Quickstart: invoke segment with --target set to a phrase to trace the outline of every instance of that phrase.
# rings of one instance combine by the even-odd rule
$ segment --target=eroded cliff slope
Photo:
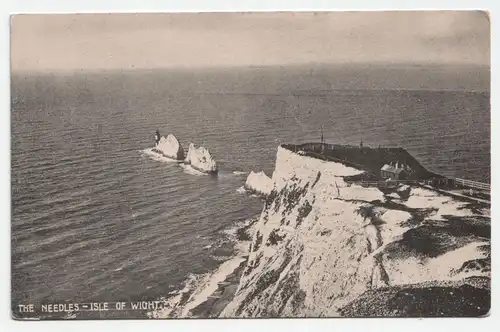
[[[490,260],[490,225],[489,208],[451,198],[426,189],[404,186],[384,192],[376,188],[367,188],[345,182],[343,178],[364,172],[341,164],[298,155],[280,146],[273,175],[274,189],[265,202],[250,249],[250,254],[234,298],[220,316],[232,317],[307,316],[373,316],[382,315],[403,316],[482,315],[489,311],[489,294]]]

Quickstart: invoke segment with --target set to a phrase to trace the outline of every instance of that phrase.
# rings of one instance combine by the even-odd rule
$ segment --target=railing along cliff
[[[387,187],[396,184],[407,184],[409,185],[414,184],[434,186],[438,187],[441,186],[448,186],[455,187],[459,186],[467,188],[489,191],[491,190],[490,185],[485,183],[457,178],[437,178],[439,179],[419,180],[408,180],[370,181],[349,181],[352,183],[366,186],[370,186]]]
[[[490,184],[483,183],[475,181],[468,180],[459,178],[455,178],[454,177],[455,185],[459,185],[470,188],[485,190],[489,191],[492,189],[491,188]]]

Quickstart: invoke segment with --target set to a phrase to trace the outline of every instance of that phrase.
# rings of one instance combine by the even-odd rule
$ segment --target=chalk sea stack
[[[273,189],[274,185],[272,179],[267,176],[263,171],[259,172],[252,172],[248,176],[246,181],[244,187],[248,192],[254,193],[261,196],[266,196],[270,194]]]
[[[201,147],[197,147],[192,143],[190,143],[186,158],[185,159],[185,163],[189,164],[194,169],[200,172],[211,174],[218,174],[218,167],[216,162],[211,155],[208,149]]]
[[[156,142],[155,147],[153,151],[162,155],[168,158],[179,160],[184,160],[184,150],[182,146],[178,140],[173,134],[169,134],[166,138],[163,136],[159,137],[159,133],[157,131],[156,136]]]

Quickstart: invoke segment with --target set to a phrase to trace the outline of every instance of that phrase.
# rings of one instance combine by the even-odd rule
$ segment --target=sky
[[[490,66],[490,25],[487,13],[476,11],[436,11],[382,12],[279,13],[193,13],[171,14],[27,14],[13,16],[11,20],[11,71],[45,72],[147,68],[205,68],[318,64],[371,63],[412,64],[460,64]]]

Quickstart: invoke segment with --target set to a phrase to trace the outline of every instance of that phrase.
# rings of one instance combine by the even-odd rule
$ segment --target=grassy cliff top
[[[381,147],[377,148],[321,143],[306,143],[302,144],[286,144],[280,145],[285,149],[315,158],[331,161],[340,162],[347,166],[353,167],[367,171],[374,179],[380,176],[380,170],[385,164],[396,163],[408,165],[414,172],[411,177],[413,179],[424,180],[432,178],[439,178],[443,176],[428,171],[407,151],[401,147],[391,148]]]

